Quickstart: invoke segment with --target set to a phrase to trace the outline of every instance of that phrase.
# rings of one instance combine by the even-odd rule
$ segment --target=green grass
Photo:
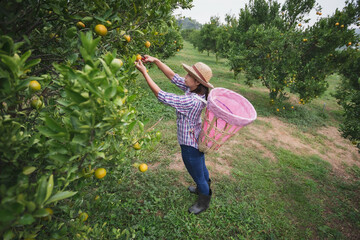
[[[150,164],[149,171],[142,173],[130,168],[123,170],[123,176],[113,176],[110,169],[106,181],[101,181],[101,187],[95,188],[89,182],[87,198],[92,199],[96,195],[101,195],[101,200],[88,207],[89,219],[95,219],[91,224],[105,224],[104,239],[113,239],[115,232],[127,229],[129,238],[142,239],[355,239],[360,233],[359,199],[360,171],[358,166],[346,166],[349,178],[343,178],[334,173],[330,164],[316,155],[298,155],[287,149],[276,146],[271,142],[258,140],[264,147],[265,151],[271,152],[276,161],[261,154],[261,149],[247,146],[246,141],[253,139],[249,129],[240,130],[245,134],[233,141],[246,140],[225,151],[206,156],[209,161],[226,161],[230,170],[230,174],[215,173],[217,169],[209,168],[213,183],[212,188],[214,192],[210,208],[197,216],[188,214],[187,210],[197,198],[187,192],[186,185],[194,184],[186,170],[178,171],[168,168],[180,150],[176,137],[175,110],[158,102],[148,87],[144,79],[139,76],[137,83],[140,88],[141,100],[136,106],[143,118],[150,119],[148,126],[154,124],[158,119],[163,118],[162,122],[155,129],[162,131],[162,140],[153,151],[137,156],[136,161]],[[305,133],[323,126],[336,126],[341,118],[341,111],[331,94],[339,80],[338,76],[329,76],[330,88],[323,96],[309,105],[296,105],[294,110],[290,111],[291,103],[285,103],[285,108],[289,111],[276,111],[277,106],[270,105],[267,91],[259,91],[259,88],[247,88],[242,75],[236,81],[222,58],[217,64],[214,56],[196,52],[188,42],[183,49],[177,56],[165,61],[173,70],[183,76],[187,72],[180,66],[183,62],[191,65],[199,61],[206,63],[213,69],[214,76],[211,82],[217,87],[225,87],[241,93],[252,102],[260,117],[274,117],[291,124],[295,131],[293,135],[304,142],[312,141]],[[150,75],[163,90],[180,94],[183,93],[171,84],[157,68],[153,67],[149,71]],[[254,126],[272,130],[272,125],[264,121],[255,121]],[[315,141],[323,145],[327,138],[322,135],[314,135]],[[324,103],[328,108],[322,109]],[[120,178],[122,183],[117,184]]]

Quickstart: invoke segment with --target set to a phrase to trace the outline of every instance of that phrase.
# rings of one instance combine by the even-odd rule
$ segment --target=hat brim
[[[191,75],[199,82],[203,85],[209,88],[213,88],[215,87],[211,84],[201,79],[198,75],[193,69],[192,67],[187,65],[183,63],[182,64],[182,65],[187,72]]]

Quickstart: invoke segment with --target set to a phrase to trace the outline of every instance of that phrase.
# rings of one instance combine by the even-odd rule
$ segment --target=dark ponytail
[[[199,84],[197,88],[190,92],[196,93],[202,95],[206,94],[205,95],[205,99],[207,100],[209,92],[209,88],[201,84]]]

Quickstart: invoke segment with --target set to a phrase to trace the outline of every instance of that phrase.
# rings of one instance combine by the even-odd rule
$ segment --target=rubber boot
[[[197,194],[198,196],[199,193],[197,187],[193,186],[189,186],[188,189],[190,192],[190,193]],[[209,187],[210,189],[211,184],[211,180],[210,178],[208,182]]]
[[[211,200],[212,192],[210,188],[209,193],[209,195],[205,195],[201,193],[198,194],[198,198],[195,204],[188,209],[189,213],[198,214],[204,211],[209,208],[210,200]]]

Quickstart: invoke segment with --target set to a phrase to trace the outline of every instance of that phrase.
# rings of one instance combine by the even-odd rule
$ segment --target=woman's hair
[[[205,94],[205,99],[207,100],[209,92],[209,88],[201,84],[199,84],[197,88],[192,91],[191,92],[203,95]]]

